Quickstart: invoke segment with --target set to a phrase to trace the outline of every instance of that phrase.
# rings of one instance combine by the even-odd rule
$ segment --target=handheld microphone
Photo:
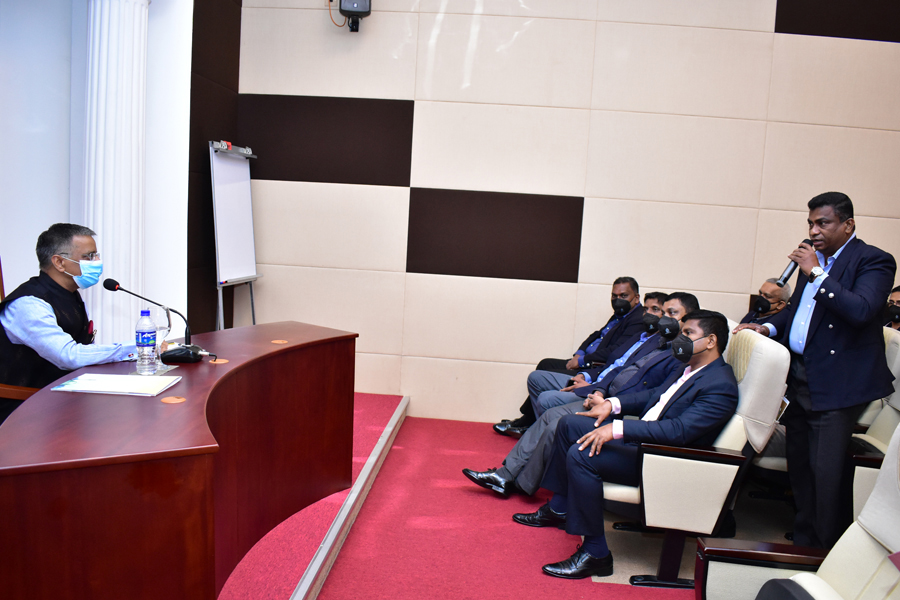
[[[190,363],[202,361],[202,356],[201,352],[205,352],[198,346],[191,344],[191,337],[190,328],[188,323],[186,317],[176,310],[165,306],[162,304],[149,299],[121,287],[117,281],[108,277],[103,283],[103,287],[110,291],[121,291],[167,310],[173,312],[182,318],[185,323],[185,334],[184,336],[185,344],[169,351],[163,352],[160,358],[165,362],[177,362]]]
[[[798,265],[795,261],[791,261],[782,274],[775,283],[780,287],[784,287],[785,284],[797,269]],[[804,239],[798,247],[803,244],[813,245],[810,239]]]

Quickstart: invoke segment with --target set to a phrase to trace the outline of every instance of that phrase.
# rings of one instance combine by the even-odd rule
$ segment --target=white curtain
[[[98,245],[104,264],[104,278],[114,278],[125,288],[143,295],[143,273],[145,173],[145,124],[147,41],[149,0],[89,0],[87,86],[84,173],[85,196],[82,215],[73,215],[73,220],[92,228],[97,234]],[[135,324],[145,303],[125,294],[108,292],[99,285],[85,293],[85,302],[99,332],[98,343],[133,342]]]

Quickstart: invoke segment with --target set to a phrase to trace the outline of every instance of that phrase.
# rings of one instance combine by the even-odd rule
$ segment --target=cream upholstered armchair
[[[900,570],[890,558],[900,552],[900,429],[896,429],[891,440],[873,490],[859,516],[829,552],[779,544],[758,544],[725,540],[698,540],[699,550],[695,574],[698,600],[764,600],[789,598],[823,600],[900,600]],[[769,580],[780,577],[791,577],[786,579]]]
[[[900,331],[884,327],[886,354],[888,365],[895,377],[893,394],[883,400],[883,406],[877,414],[865,433],[854,434],[853,452],[854,468],[853,495],[854,517],[858,516],[875,484],[882,458],[894,433],[900,424]]]
[[[642,480],[640,488],[608,483],[603,484],[608,509],[615,512],[617,504],[639,505],[643,526],[666,531],[657,576],[643,575],[631,577],[631,584],[670,587],[693,587],[693,580],[677,579],[685,540],[688,535],[707,535],[718,530],[733,507],[741,482],[753,456],[765,446],[774,428],[784,391],[789,364],[789,353],[783,346],[750,330],[743,330],[730,338],[726,359],[733,369],[739,384],[739,404],[736,412],[718,437],[713,448],[685,448],[642,444]]]

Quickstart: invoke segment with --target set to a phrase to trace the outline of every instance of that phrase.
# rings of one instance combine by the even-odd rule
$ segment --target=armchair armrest
[[[800,546],[731,539],[722,539],[701,537],[697,539],[698,551],[708,557],[716,557],[738,561],[753,561],[769,563],[774,563],[788,567],[810,567],[817,568],[822,563],[828,552],[827,550]]]
[[[692,460],[698,460],[713,463],[739,465],[748,458],[740,452],[730,450],[711,447],[678,447],[647,443],[641,443],[642,453],[647,454]]]
[[[0,384],[0,398],[23,401],[27,399],[36,392],[41,388],[34,388],[8,385],[4,384]]]
[[[851,461],[854,466],[864,467],[876,469],[880,469],[884,459],[884,454],[877,452],[867,452],[865,453],[851,454]]]

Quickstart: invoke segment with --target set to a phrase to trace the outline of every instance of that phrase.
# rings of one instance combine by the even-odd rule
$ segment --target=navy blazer
[[[720,356],[683,384],[666,405],[658,419],[654,421],[644,421],[627,419],[623,421],[624,442],[646,442],[677,446],[684,446],[689,444],[708,445],[713,443],[724,426],[734,413],[738,404],[738,386],[731,367]],[[672,373],[663,384],[653,389],[630,394],[615,395],[622,405],[621,415],[643,415],[653,407],[661,396],[682,376],[684,368]]]
[[[815,296],[815,304],[803,353],[813,411],[840,409],[868,402],[891,395],[893,376],[887,366],[881,320],[883,307],[894,281],[896,262],[889,254],[856,238],[849,242],[834,263]],[[798,268],[798,279],[789,307],[776,315],[770,322],[777,328],[779,340],[789,348],[789,331],[807,281],[806,277]]]
[[[638,303],[625,317],[609,330],[593,353],[585,355],[584,361],[586,365],[605,364],[608,360],[610,355],[627,340],[644,331],[645,327],[643,323],[643,312],[642,305]],[[590,335],[578,349],[584,351],[601,334],[602,328]]]
[[[634,374],[624,386],[613,393],[635,392],[644,389],[655,388],[663,383],[673,370],[683,371],[683,364],[672,355],[671,349],[666,346],[659,347],[660,339],[659,334],[654,334],[643,343],[628,359],[623,366],[612,370],[599,381],[589,385],[574,389],[573,392],[580,397],[585,398],[594,391],[601,391],[605,396],[609,396],[609,387],[621,370],[631,366],[648,355],[652,355]],[[638,338],[636,338],[628,345],[629,349]],[[599,370],[592,375],[599,375]]]

